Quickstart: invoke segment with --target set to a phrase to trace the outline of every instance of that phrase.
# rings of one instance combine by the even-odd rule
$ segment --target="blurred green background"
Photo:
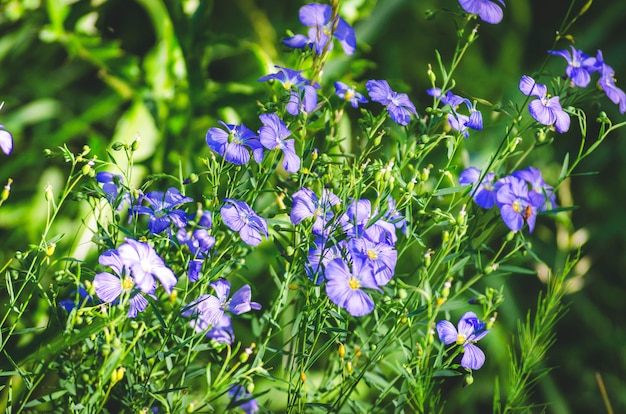
[[[5,264],[16,251],[38,241],[45,219],[43,189],[48,183],[58,190],[68,169],[60,158],[45,158],[42,151],[65,144],[76,152],[88,144],[101,159],[114,141],[130,143],[139,135],[142,141],[138,156],[142,174],[164,172],[187,175],[201,170],[199,155],[209,154],[204,139],[206,131],[221,119],[254,119],[258,101],[266,98],[268,87],[256,81],[274,65],[291,61],[290,52],[280,45],[288,30],[304,33],[297,14],[304,1],[238,0],[225,1],[97,0],[62,1],[58,0],[0,0],[0,100],[5,102],[0,121],[14,135],[15,145],[12,156],[0,155],[0,181],[15,180],[10,198],[0,210],[0,263]],[[595,175],[576,176],[564,188],[571,190],[571,202],[579,207],[570,214],[575,228],[584,230],[589,238],[583,249],[584,265],[568,299],[569,311],[558,326],[557,339],[547,362],[556,369],[539,384],[534,400],[553,403],[547,412],[574,413],[604,412],[596,372],[603,378],[615,412],[625,412],[626,331],[624,298],[626,294],[626,242],[624,213],[626,181],[626,130],[615,132],[592,157],[581,164],[578,172],[598,171]],[[447,59],[455,48],[455,15],[443,11],[426,20],[427,11],[439,7],[458,13],[457,0],[343,0],[342,15],[355,26],[359,48],[354,57],[339,57],[326,68],[324,91],[331,91],[331,80],[387,79],[407,92],[420,112],[429,104],[427,64],[435,64],[435,48]],[[545,59],[570,2],[566,1],[508,0],[503,22],[497,25],[480,24],[479,38],[456,73],[456,93],[496,103],[521,100],[517,83],[522,74],[533,74]],[[471,388],[461,388],[459,383],[447,382],[444,394],[449,412],[481,413],[489,411],[494,375],[505,375],[506,352],[500,340],[515,333],[516,320],[535,304],[537,294],[544,286],[537,276],[521,275],[494,283],[506,283],[507,304],[500,314],[497,334],[481,342],[489,358]],[[622,0],[597,0],[570,30],[577,47],[592,55],[601,48],[606,61],[615,69],[619,87],[626,88],[626,3]],[[581,138],[574,127],[569,133],[556,137],[553,145],[539,148],[529,160],[544,171],[548,182],[557,178],[565,153],[576,151]],[[467,141],[468,155],[478,165],[498,145],[506,120],[484,112],[487,128]],[[564,249],[555,245],[558,230],[546,219],[535,235],[537,250],[546,262],[558,264]],[[55,230],[66,235],[59,247],[76,245],[82,234],[75,234],[76,221],[87,214],[75,203],[68,204]],[[585,106],[591,125],[601,109],[616,123],[626,119],[607,98]],[[550,73],[564,73],[565,61],[553,57],[545,70]],[[587,1],[577,1],[573,10],[579,10]],[[570,46],[563,40],[558,49]]]

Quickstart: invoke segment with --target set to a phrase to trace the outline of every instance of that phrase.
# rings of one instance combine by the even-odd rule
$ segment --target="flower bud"
[[[304,371],[303,370],[300,374],[300,378],[303,383],[305,383],[307,378],[306,379],[306,375]]]
[[[468,386],[473,384],[474,380],[472,375],[470,374],[469,374],[465,376],[465,386]]]
[[[428,69],[427,74],[429,79],[433,85],[435,84],[436,80],[436,76],[432,69],[432,68],[431,64],[428,64]]]
[[[339,357],[342,358],[344,357],[346,352],[345,347],[343,344],[339,344],[338,351]]]
[[[0,203],[6,201],[8,198],[10,194],[12,182],[14,181],[10,178],[8,178],[7,183],[4,187],[0,195]]]

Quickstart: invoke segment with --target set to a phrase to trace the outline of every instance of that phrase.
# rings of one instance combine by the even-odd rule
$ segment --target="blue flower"
[[[12,151],[13,147],[13,138],[10,132],[3,128],[5,126],[0,124],[0,148],[6,155],[10,155]]]
[[[532,167],[527,167],[526,169],[517,171],[512,173],[513,176],[523,180],[530,186],[530,189],[528,195],[531,201],[531,203],[541,211],[545,211],[549,207],[553,209],[557,207],[556,200],[556,195],[553,187],[547,184],[544,180],[541,172],[539,169]]]
[[[147,201],[148,206],[137,205],[132,207],[132,211],[136,214],[145,214],[149,216],[149,221],[148,228],[151,234],[158,234],[169,228],[172,224],[178,228],[185,227],[187,223],[186,212],[177,208],[182,205],[193,201],[193,199],[182,195],[177,188],[171,187],[164,193],[160,191],[149,192],[140,198],[139,202]]]
[[[340,200],[337,196],[327,189],[323,189],[321,198],[318,199],[317,195],[311,190],[307,188],[302,188],[293,195],[293,203],[290,215],[291,222],[295,225],[310,217],[314,218],[312,229],[313,234],[320,236],[327,234],[331,230],[327,226],[334,216],[332,209],[334,205],[340,204]]]
[[[221,343],[232,344],[234,337],[234,332],[232,326],[231,318],[228,314],[223,314],[223,315],[217,324],[213,325],[209,330],[206,335],[209,338]]]
[[[446,320],[439,321],[436,326],[437,332],[440,340],[445,346],[454,343],[463,346],[463,356],[460,365],[468,369],[477,370],[481,368],[485,361],[485,356],[482,350],[474,344],[484,337],[490,331],[485,328],[485,323],[479,320],[473,312],[466,312],[459,321],[457,330],[452,323]]]
[[[397,260],[397,252],[394,247],[386,243],[377,242],[373,242],[364,238],[358,238],[349,240],[349,246],[352,258],[354,262],[359,262],[357,267],[361,268],[368,266],[372,269],[373,275],[377,285],[380,286],[386,285],[393,277]]]
[[[497,24],[503,19],[503,11],[501,7],[494,2],[489,0],[459,0],[460,5],[466,12],[477,15],[484,21],[491,24]],[[504,8],[505,6],[503,0],[497,0]]]
[[[291,132],[276,114],[262,114],[259,117],[264,126],[260,128],[259,133],[260,143],[266,148],[270,150],[278,149],[282,151],[284,156],[283,161],[283,167],[287,172],[296,173],[300,168],[301,161],[295,150],[295,141],[292,139],[285,139],[291,135]]]
[[[536,121],[544,125],[554,125],[557,131],[561,133],[566,132],[570,126],[570,117],[561,107],[558,96],[550,97],[547,93],[547,86],[542,84],[537,84],[533,78],[525,75],[520,80],[519,88],[522,93],[528,96],[535,96],[538,98],[530,102],[528,107],[530,113]]]
[[[268,229],[266,221],[255,212],[247,203],[230,199],[225,199],[226,204],[221,208],[220,213],[225,224],[232,230],[240,233],[241,239],[247,244],[251,246],[257,246],[262,240],[262,235],[268,236]]]
[[[259,408],[258,404],[255,399],[251,398],[251,394],[240,385],[233,385],[228,392],[229,395],[232,399],[233,404],[239,407],[246,414],[254,414],[258,412]]]
[[[366,199],[361,199],[351,203],[348,207],[346,213],[342,216],[341,220],[345,233],[351,238],[356,238],[365,237],[371,241],[376,242],[382,242],[391,245],[395,245],[397,238],[395,225],[385,220],[381,217],[374,221],[372,220],[378,216],[378,209],[372,210],[370,201]]]
[[[227,161],[239,165],[247,164],[250,158],[249,147],[252,151],[255,162],[260,163],[263,158],[263,148],[255,134],[243,124],[237,125],[227,124],[221,121],[218,122],[226,128],[226,131],[219,128],[210,128],[206,135],[206,141],[208,146],[214,151],[223,157]]]
[[[196,227],[191,229],[180,229],[176,234],[176,238],[181,245],[187,247],[193,258],[189,261],[188,278],[192,283],[198,280],[204,259],[208,256],[208,251],[215,245],[215,237],[211,235],[208,231],[212,226],[211,213],[207,211],[199,212],[200,217]]]
[[[513,176],[509,176],[499,188],[496,195],[497,204],[499,205],[501,216],[505,224],[513,231],[519,231],[523,226],[524,222],[528,223],[529,230],[532,234],[535,225],[537,212],[537,207],[530,198],[527,183],[523,180]]]
[[[354,262],[352,271],[349,269],[347,264],[341,259],[334,259],[325,266],[326,288],[326,292],[330,300],[336,305],[345,309],[353,316],[363,316],[371,312],[375,306],[371,297],[363,288],[380,290],[373,274],[371,267],[367,266],[360,267],[359,262]]]
[[[12,151],[13,147],[13,138],[11,133],[5,129],[4,125],[0,124],[0,148],[6,155],[10,155]],[[0,109],[1,111],[4,105],[3,101],[0,105]]]
[[[300,113],[309,113],[313,111],[317,104],[317,95],[316,88],[320,88],[318,84],[312,85],[310,81],[301,75],[302,71],[295,70],[278,66],[279,72],[261,77],[257,80],[261,82],[271,80],[275,80],[281,83],[285,89],[290,93],[289,101],[286,106],[286,111],[291,115],[296,116]]]
[[[574,85],[584,88],[589,84],[591,78],[591,74],[596,71],[596,59],[571,46],[572,52],[566,50],[548,51],[550,54],[563,57],[567,61],[568,65],[566,69],[566,73]]]
[[[477,182],[480,178],[481,172],[477,167],[469,167],[459,175],[459,184],[464,185],[472,185],[476,186],[471,193],[476,204],[483,208],[490,209],[496,204],[496,194],[497,190],[496,185],[494,182],[495,178],[495,174],[492,172],[486,174],[480,183]]]
[[[150,294],[154,293],[156,286],[155,277],[159,281],[168,294],[171,294],[173,287],[177,284],[177,279],[172,270],[168,268],[163,260],[149,244],[130,239],[126,239],[125,243],[118,247],[117,251],[122,264],[129,269],[135,283],[142,292]]]
[[[114,273],[102,272],[95,275],[93,283],[95,288],[95,292],[99,299],[106,303],[117,303],[121,295],[129,296],[129,308],[127,316],[130,318],[134,318],[147,307],[148,301],[143,295],[141,291],[135,288],[135,280],[132,275],[129,267],[117,250],[108,250],[99,257],[99,264],[110,267]],[[153,289],[147,293],[152,293]]]
[[[91,303],[94,301],[93,297],[88,293],[86,289],[81,286],[76,290],[74,290],[68,293],[69,298],[60,301],[59,304],[69,313],[74,309],[78,307],[79,308],[86,304]]]
[[[413,114],[417,117],[417,113],[415,107],[408,97],[408,95],[404,93],[397,93],[391,89],[387,81],[383,80],[370,80],[365,84],[372,101],[380,103],[386,107],[393,121],[404,126],[408,124],[410,120],[410,115]]]
[[[331,6],[323,4],[311,3],[300,8],[299,15],[301,23],[310,28],[308,32],[308,37],[300,34],[294,36],[283,40],[284,44],[289,47],[296,48],[313,47],[316,54],[321,55],[326,48],[329,52],[333,47],[330,36],[335,37],[340,43],[347,55],[352,55],[356,47],[356,40],[354,30],[345,20],[338,16],[333,17],[333,12]]]
[[[224,321],[222,320],[225,311],[238,315],[249,311],[253,309],[257,310],[261,309],[261,305],[255,302],[251,302],[251,289],[249,285],[245,285],[233,294],[232,298],[229,298],[231,284],[228,280],[220,279],[209,285],[215,290],[215,295],[204,294],[188,305],[183,312],[183,316],[194,316],[195,320],[191,322],[196,332],[202,332],[213,326],[218,326],[218,329],[224,328]]]
[[[622,115],[626,112],[626,93],[615,84],[615,73],[612,67],[605,63],[603,57],[602,53],[599,49],[597,52],[596,63],[601,76],[598,82],[598,84],[612,102],[619,105],[619,110]]]
[[[336,95],[340,98],[350,103],[353,108],[358,108],[359,103],[367,103],[368,101],[363,95],[355,90],[355,88],[344,83],[339,81],[334,83],[335,91]]]
[[[305,271],[308,277],[317,284],[321,284],[324,279],[322,275],[322,271],[328,263],[335,259],[341,259],[347,255],[347,244],[345,240],[342,240],[336,243],[333,241],[327,241],[323,238],[319,238],[314,241],[313,245],[309,250],[308,259],[305,265]]]
[[[440,88],[432,88],[427,90],[428,94],[434,97],[439,98],[442,104],[450,106],[451,110],[447,117],[448,122],[451,128],[462,133],[466,139],[469,135],[468,128],[475,130],[482,130],[483,124],[481,112],[476,109],[475,104],[474,105],[467,99],[454,94],[450,91],[447,91],[445,95],[442,95]],[[457,110],[461,104],[465,104],[469,112],[469,116],[459,113]]]

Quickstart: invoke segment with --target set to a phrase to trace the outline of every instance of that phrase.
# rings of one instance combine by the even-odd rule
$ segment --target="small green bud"
[[[198,174],[192,173],[189,176],[189,183],[193,184],[198,182],[199,178]]]
[[[473,384],[474,380],[472,375],[470,374],[469,374],[465,376],[465,386],[468,386]]]

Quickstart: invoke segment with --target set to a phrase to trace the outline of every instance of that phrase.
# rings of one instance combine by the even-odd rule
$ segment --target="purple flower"
[[[250,393],[246,390],[240,385],[233,385],[228,392],[229,395],[232,399],[232,403],[240,408],[246,414],[254,414],[259,411],[259,407],[255,399],[252,398]]]
[[[109,203],[114,207],[118,202],[119,204],[117,208],[119,210],[124,207],[124,202],[128,202],[128,204],[132,204],[131,200],[131,196],[128,192],[124,192],[120,200],[118,198],[120,191],[122,181],[123,183],[123,178],[121,175],[108,172],[98,172],[95,177],[98,182],[102,184],[102,189],[104,192]]]
[[[352,272],[342,259],[334,259],[325,266],[326,288],[326,292],[330,300],[336,305],[345,309],[353,316],[362,316],[368,314],[373,310],[375,305],[370,295],[362,289],[366,288],[379,290],[371,268],[367,266],[359,267],[359,262],[354,262]]]
[[[554,125],[557,131],[561,133],[565,132],[569,129],[570,123],[570,117],[561,107],[558,96],[550,97],[547,93],[547,89],[546,85],[536,83],[534,79],[525,75],[520,80],[519,88],[522,93],[528,96],[535,96],[538,98],[530,102],[528,107],[530,113],[536,121],[544,125]]]
[[[417,117],[417,113],[414,105],[409,99],[407,94],[403,93],[397,93],[391,89],[387,81],[383,80],[371,80],[366,83],[366,87],[370,97],[374,101],[380,103],[386,107],[393,121],[404,126],[408,124],[410,120],[410,115],[413,114]]]
[[[528,225],[531,234],[534,229],[537,212],[537,208],[530,198],[527,183],[523,180],[513,176],[508,176],[506,182],[497,190],[496,199],[500,209],[501,216],[505,224],[513,231],[519,231],[523,226],[525,221]]]
[[[362,238],[358,239],[351,239],[349,242],[350,251],[354,262],[359,262],[357,267],[362,268],[368,265],[372,270],[374,278],[378,286],[386,285],[393,277],[397,260],[397,252],[394,247],[386,243],[378,243]]]
[[[255,212],[247,203],[230,199],[225,199],[226,204],[221,208],[220,213],[225,224],[233,231],[239,232],[242,240],[247,244],[251,246],[257,246],[262,240],[262,235],[268,236],[268,229],[266,221]]]
[[[396,228],[401,230],[402,234],[406,233],[406,219],[402,215],[397,209],[394,199],[389,195],[387,199],[388,205],[388,210],[383,217],[385,221],[395,225]]]
[[[513,176],[525,181],[530,186],[530,190],[528,194],[532,204],[540,210],[538,211],[545,211],[549,204],[550,208],[556,208],[556,195],[552,186],[546,184],[539,169],[532,167],[527,167],[529,168],[512,173]]]
[[[232,326],[231,317],[224,313],[218,323],[212,326],[207,333],[206,336],[218,342],[228,344],[232,344],[234,337],[234,332]]]
[[[571,46],[572,52],[566,50],[548,51],[550,54],[563,57],[567,61],[568,65],[566,69],[566,73],[574,85],[584,88],[590,83],[590,74],[596,71],[596,59]]]
[[[291,224],[297,225],[305,219],[310,217],[314,217],[314,222],[312,228],[313,234],[320,236],[328,233],[327,225],[332,219],[334,215],[332,208],[334,205],[338,205],[341,201],[337,196],[327,189],[323,189],[321,199],[318,199],[317,195],[311,190],[307,188],[302,188],[293,195],[293,203],[290,215]]]
[[[176,238],[181,245],[187,247],[193,258],[189,261],[188,278],[192,283],[197,281],[201,271],[203,260],[208,256],[208,252],[215,244],[215,238],[208,231],[212,226],[211,212],[206,211],[204,212],[199,212],[200,217],[195,228],[189,229],[180,229],[176,234]]]
[[[215,295],[203,294],[190,304],[183,313],[184,316],[194,316],[197,318],[191,323],[197,332],[201,332],[212,326],[221,326],[223,316],[225,311],[238,315],[250,311],[252,308],[256,310],[261,309],[261,305],[255,302],[251,302],[251,288],[247,284],[242,287],[229,298],[231,284],[228,280],[220,279],[209,285],[215,290]]]
[[[334,36],[340,43],[347,55],[352,55],[356,47],[356,40],[354,30],[345,20],[338,16],[333,17],[333,13],[332,9],[329,5],[313,3],[301,7],[299,13],[301,23],[310,28],[308,32],[308,37],[300,34],[294,36],[283,40],[284,44],[293,48],[303,48],[307,46],[314,47],[315,52],[319,55],[323,53],[326,48],[329,52],[333,47],[330,36]]]
[[[448,90],[444,96],[439,88],[432,88],[427,90],[428,94],[434,97],[440,98],[441,103],[451,107],[451,112],[446,116],[451,128],[462,133],[464,137],[468,138],[469,134],[468,129],[481,130],[483,126],[482,115],[471,102],[467,99],[454,94]],[[469,115],[460,114],[457,110],[461,104],[465,104],[468,109]]]
[[[96,294],[101,301],[108,303],[117,303],[121,295],[130,297],[129,304],[128,317],[133,318],[137,316],[138,312],[142,312],[148,306],[148,301],[139,290],[135,289],[135,280],[132,276],[128,266],[117,250],[108,250],[99,257],[99,263],[112,269],[114,273],[104,272],[96,274],[93,282]]]
[[[317,104],[317,93],[315,89],[320,87],[316,84],[312,86],[310,81],[301,75],[302,71],[295,70],[278,66],[279,72],[261,77],[257,80],[261,82],[271,80],[275,80],[281,83],[285,89],[290,93],[289,101],[286,106],[286,111],[291,115],[296,116],[300,113],[309,113],[313,111]]]
[[[386,221],[382,217],[374,221],[371,220],[379,215],[377,210],[372,211],[370,200],[364,199],[351,202],[346,212],[341,219],[344,230],[349,237],[356,238],[365,237],[374,242],[383,242],[391,245],[395,245],[397,238],[395,225]]]
[[[478,206],[488,209],[493,207],[496,203],[496,187],[494,182],[495,178],[495,174],[492,172],[486,174],[478,186],[471,192],[474,200]],[[460,174],[459,179],[459,184],[464,185],[476,185],[480,179],[481,171],[475,167],[469,167]]]
[[[466,12],[477,15],[484,21],[491,24],[497,24],[503,19],[503,11],[501,7],[493,1],[487,0],[459,0],[460,5]],[[497,0],[504,8],[505,6],[503,0]]]
[[[282,151],[284,156],[283,161],[283,167],[287,172],[296,173],[300,168],[301,161],[295,151],[295,141],[292,139],[285,139],[291,135],[291,131],[287,128],[281,119],[275,114],[263,114],[258,117],[264,125],[260,128],[259,133],[260,143],[266,148],[271,150],[276,149]]]
[[[263,158],[263,148],[256,135],[249,129],[244,124],[238,125],[227,124],[221,121],[218,122],[226,128],[226,131],[219,128],[210,128],[206,135],[206,141],[208,146],[214,151],[220,155],[228,162],[239,165],[247,164],[250,158],[250,154],[248,148],[252,151],[254,159],[259,164]]]
[[[336,243],[333,241],[326,241],[322,238],[319,238],[314,241],[314,245],[309,250],[308,259],[305,265],[305,270],[309,278],[317,284],[319,284],[323,281],[323,277],[321,273],[324,267],[330,262],[335,259],[341,259],[347,255],[347,244],[345,240],[340,241]]]
[[[151,246],[146,243],[141,242],[131,239],[126,239],[125,243],[118,247],[118,251],[121,263],[130,270],[135,283],[142,292],[150,294],[154,293],[156,286],[155,278],[157,278],[168,294],[171,294],[173,287],[177,284],[177,279],[172,270],[168,268],[163,260]]]
[[[339,81],[334,82],[335,92],[339,98],[343,99],[351,104],[353,108],[358,108],[359,103],[367,103],[368,101],[362,94],[356,91],[354,87],[346,85],[346,84]]]
[[[596,63],[601,76],[597,83],[602,89],[608,98],[614,103],[619,105],[619,110],[622,115],[626,112],[626,93],[615,84],[615,73],[612,67],[608,65],[604,62],[602,53],[599,49],[597,52]]]
[[[485,328],[485,323],[479,320],[474,312],[466,312],[459,321],[457,330],[452,323],[446,320],[439,321],[436,325],[437,332],[440,340],[445,346],[454,343],[463,346],[463,356],[460,365],[468,369],[477,370],[481,368],[485,360],[485,354],[474,344],[484,337],[490,331]]]
[[[148,206],[136,205],[132,209],[135,214],[145,214],[149,215],[149,222],[148,226],[150,233],[155,234],[161,233],[172,225],[179,228],[186,226],[187,220],[185,211],[176,208],[183,204],[188,203],[194,200],[188,197],[183,196],[177,188],[171,187],[164,193],[160,191],[149,192],[140,198],[139,202],[147,201]]]
[[[92,303],[94,300],[92,296],[90,296],[86,289],[81,286],[76,290],[74,290],[68,293],[69,298],[60,301],[59,303],[69,314],[74,308],[79,308],[88,303]]]
[[[8,131],[4,129],[4,125],[0,125],[0,148],[6,155],[10,155],[12,151],[13,147],[13,139],[12,134]]]

